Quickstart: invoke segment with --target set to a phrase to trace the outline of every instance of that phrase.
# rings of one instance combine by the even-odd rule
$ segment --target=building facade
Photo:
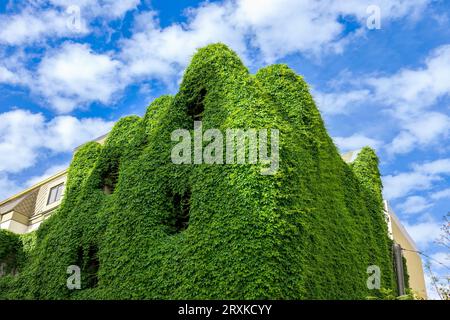
[[[52,176],[47,179],[36,184],[20,193],[0,202],[0,228],[9,230],[15,233],[22,234],[36,230],[42,222],[52,214],[59,206],[63,197],[67,178],[67,169]]]
[[[67,168],[17,194],[12,196],[5,200],[0,202],[0,229],[6,229],[15,233],[20,234],[28,233],[37,229],[43,221],[51,215],[60,205],[64,194],[67,177]],[[105,142],[107,135],[104,135],[92,140],[101,144]]]
[[[8,230],[18,234],[22,234],[31,232],[39,228],[40,224],[54,212],[60,205],[63,198],[67,177],[67,169],[66,169],[1,202],[0,203],[0,228]],[[397,244],[401,247],[402,254],[406,261],[409,278],[409,287],[420,297],[426,299],[427,296],[422,261],[418,250],[414,242],[395,214],[387,201],[384,201],[384,211],[388,227],[389,237]],[[342,157],[347,163],[351,163],[356,158],[358,151],[343,154]],[[103,144],[107,136],[106,135],[93,140]]]
[[[414,242],[386,200],[384,202],[384,208],[387,219],[390,238],[401,247],[403,255],[405,259],[408,272],[410,288],[418,295],[426,300],[427,296],[422,260],[419,251]]]
[[[388,228],[389,237],[394,241],[394,245],[398,245],[401,249],[401,253],[405,259],[409,278],[409,286],[420,298],[427,299],[427,294],[422,261],[419,250],[413,240],[396,215],[390,206],[387,200],[384,200],[384,211]],[[357,157],[359,150],[346,153],[342,155],[343,160],[348,163],[353,162]]]

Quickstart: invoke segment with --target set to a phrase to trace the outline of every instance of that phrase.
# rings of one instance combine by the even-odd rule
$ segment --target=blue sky
[[[422,251],[449,266],[447,251],[433,242],[438,235],[443,216],[449,211],[450,191],[450,3],[446,1],[418,0],[381,0],[315,1],[285,0],[188,1],[34,0],[30,1],[0,1],[0,198],[4,198],[69,165],[73,148],[86,141],[106,133],[117,119],[128,114],[143,115],[150,102],[161,94],[175,94],[183,72],[196,48],[215,42],[224,42],[238,53],[252,72],[271,63],[286,63],[305,78],[321,111],[330,134],[342,152],[369,145],[375,148],[381,160],[385,196]],[[369,28],[367,24],[374,16],[370,4],[380,9],[380,28]],[[441,275],[448,274],[448,269],[436,264],[435,271]]]

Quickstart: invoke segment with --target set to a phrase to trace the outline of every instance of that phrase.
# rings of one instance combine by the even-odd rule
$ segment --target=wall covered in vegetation
[[[70,167],[66,193],[61,206],[39,229],[19,268],[19,276],[0,278],[0,298],[65,299],[264,299],[362,299],[373,294],[366,286],[368,265],[379,265],[382,273],[382,288],[395,288],[389,237],[382,210],[381,186],[377,156],[366,147],[351,166],[344,163],[328,134],[304,80],[285,65],[268,66],[251,75],[236,54],[220,43],[199,49],[185,72],[179,92],[174,96],[163,96],[154,101],[143,118],[132,116],[121,119],[110,133],[104,146],[90,142],[77,151]],[[280,167],[275,175],[260,175],[261,164],[178,165],[171,163],[171,131],[181,128],[193,130],[193,120],[201,117],[204,129],[217,128],[224,132],[228,128],[274,128],[280,131]],[[82,290],[69,290],[66,285],[68,265],[81,266]],[[7,249],[0,241],[0,253]]]

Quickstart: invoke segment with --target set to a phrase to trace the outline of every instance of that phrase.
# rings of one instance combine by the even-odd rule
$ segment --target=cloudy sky
[[[73,148],[108,131],[114,122],[122,116],[132,114],[143,115],[150,102],[161,94],[176,93],[183,71],[195,49],[212,42],[224,42],[239,54],[253,73],[266,64],[286,63],[306,79],[325,120],[328,130],[342,152],[369,145],[375,148],[380,156],[385,195],[421,250],[449,267],[448,252],[434,243],[444,216],[450,209],[450,2],[443,0],[348,0],[344,1],[262,0],[199,1],[125,0],[30,0],[26,1],[0,1],[0,199],[4,198],[68,166]],[[441,276],[449,270],[436,262],[433,266]]]

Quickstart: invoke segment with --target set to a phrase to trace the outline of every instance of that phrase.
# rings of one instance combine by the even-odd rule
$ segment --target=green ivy
[[[5,274],[9,274],[15,271],[20,264],[22,263],[23,259],[23,254],[21,242],[19,236],[13,233],[6,230],[0,230],[0,254],[1,272]]]
[[[366,288],[367,266],[375,264],[381,267],[383,288],[395,288],[391,250],[382,208],[381,184],[375,155],[371,149],[364,149],[351,167],[344,162],[328,134],[305,81],[285,65],[274,65],[262,69],[252,76],[235,53],[222,44],[212,44],[197,51],[185,72],[179,91],[175,96],[163,96],[154,101],[143,118],[132,116],[121,119],[110,133],[104,146],[91,141],[77,151],[69,169],[67,189],[62,205],[36,232],[34,243],[17,278],[0,278],[1,298],[58,299],[362,299],[374,293]],[[261,165],[176,165],[171,162],[171,131],[181,128],[193,130],[192,110],[198,110],[203,105],[203,130],[218,128],[223,132],[228,128],[279,129],[280,168],[275,175],[260,175]],[[175,230],[173,223],[176,197],[183,198],[181,206],[189,206],[189,226],[184,230]],[[82,272],[82,290],[69,290],[66,286],[68,265],[78,265]],[[104,192],[104,184],[115,185],[110,195]],[[0,242],[0,252],[11,250]]]
[[[407,261],[405,257],[403,256],[402,255],[403,266],[404,280],[405,288],[409,289],[410,288],[409,279],[410,279],[409,274],[407,268]]]

